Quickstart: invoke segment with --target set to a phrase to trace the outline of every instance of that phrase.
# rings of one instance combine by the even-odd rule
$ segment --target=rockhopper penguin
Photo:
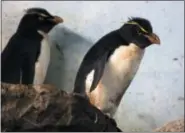
[[[158,36],[154,32],[153,34],[153,29],[151,23],[147,19],[136,17],[132,17],[120,28],[109,33],[104,36],[94,44],[86,54],[80,66],[76,76],[74,87],[74,91],[77,95],[88,96],[90,102],[105,113],[113,117],[125,92],[129,86],[135,75],[139,67],[144,54],[145,48],[153,44],[160,44],[160,40]],[[89,74],[93,72],[94,70],[94,74],[92,82],[88,84],[87,81]]]
[[[38,62],[39,57],[42,50],[41,44],[43,40],[47,35],[47,34],[52,28],[58,24],[63,22],[63,19],[58,16],[54,16],[52,15],[46,10],[42,8],[30,8],[26,10],[25,9],[25,13],[20,22],[16,31],[13,35],[8,42],[8,43],[5,48],[1,54],[1,81],[4,82],[15,84],[20,84],[18,83],[27,84],[33,84],[36,69],[35,66],[36,62]]]

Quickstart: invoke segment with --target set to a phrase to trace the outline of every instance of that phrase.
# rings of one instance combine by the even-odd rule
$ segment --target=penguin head
[[[52,28],[58,24],[63,22],[63,19],[61,17],[52,15],[46,10],[42,8],[30,8],[26,10],[25,9],[25,13],[20,22],[17,30],[24,33],[24,34],[28,34],[37,33],[38,30],[44,32],[44,33],[48,33]]]
[[[154,32],[153,34],[153,29],[151,24],[149,20],[143,18],[135,17],[131,17],[133,18],[129,18],[129,19],[120,29],[121,36],[129,43],[133,43],[137,45],[139,47],[143,49],[153,44],[160,44],[160,38]]]

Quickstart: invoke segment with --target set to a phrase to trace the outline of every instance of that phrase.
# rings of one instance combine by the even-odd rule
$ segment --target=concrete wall
[[[125,131],[137,130],[148,131],[160,126],[164,123],[184,116],[184,36],[184,1],[140,1],[136,2],[120,1],[113,2],[109,1],[91,1],[87,2],[83,1],[44,2],[38,1],[28,2],[24,1],[20,2],[16,1],[14,2],[9,1],[7,2],[2,2],[2,43],[2,49],[15,30],[18,23],[23,14],[23,9],[34,6],[46,8],[48,10],[52,13],[59,15],[64,18],[64,23],[59,25],[50,33],[53,44],[51,48],[51,62],[46,79],[46,83],[52,83],[65,90],[71,91],[77,69],[84,55],[90,47],[102,36],[110,31],[120,27],[124,21],[126,21],[129,16],[139,16],[144,17],[150,20],[154,28],[154,31],[161,37],[161,46],[150,46],[147,50],[138,73],[125,95],[122,101],[116,116],[116,119],[120,127]]]

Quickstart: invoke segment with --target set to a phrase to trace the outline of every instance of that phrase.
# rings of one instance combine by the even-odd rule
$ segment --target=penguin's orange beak
[[[154,33],[153,33],[149,35],[145,35],[151,42],[152,44],[156,44],[160,45],[161,44],[160,39],[161,38],[157,37],[159,36]]]
[[[54,18],[49,20],[52,21],[56,23],[56,24],[61,23],[65,22],[64,21],[61,17],[57,16],[54,16]]]

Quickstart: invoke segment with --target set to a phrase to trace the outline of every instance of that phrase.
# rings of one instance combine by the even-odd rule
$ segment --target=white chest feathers
[[[105,68],[103,77],[102,78],[101,82],[104,83],[107,90],[111,89],[110,91],[111,93],[109,94],[112,94],[112,90],[115,90],[117,93],[121,93],[124,88],[127,87],[130,82],[134,77],[138,69],[144,53],[144,50],[140,49],[140,48],[133,44],[128,45],[130,46],[121,46],[117,49],[115,51],[110,58]]]
[[[42,35],[43,35],[44,38],[41,43],[41,49],[40,54],[38,60],[35,65],[35,69],[34,84],[43,84],[44,81],[47,73],[48,68],[50,61],[50,42],[47,34],[46,34],[41,31],[37,31]]]
[[[124,93],[128,87],[137,72],[138,69],[140,65],[140,63],[144,54],[144,50],[141,49],[134,44],[130,44],[129,46],[121,46],[115,50],[113,54],[110,57],[105,67],[104,73],[96,89],[89,94],[91,102],[100,109],[106,112],[115,112],[115,110],[118,106]]]

